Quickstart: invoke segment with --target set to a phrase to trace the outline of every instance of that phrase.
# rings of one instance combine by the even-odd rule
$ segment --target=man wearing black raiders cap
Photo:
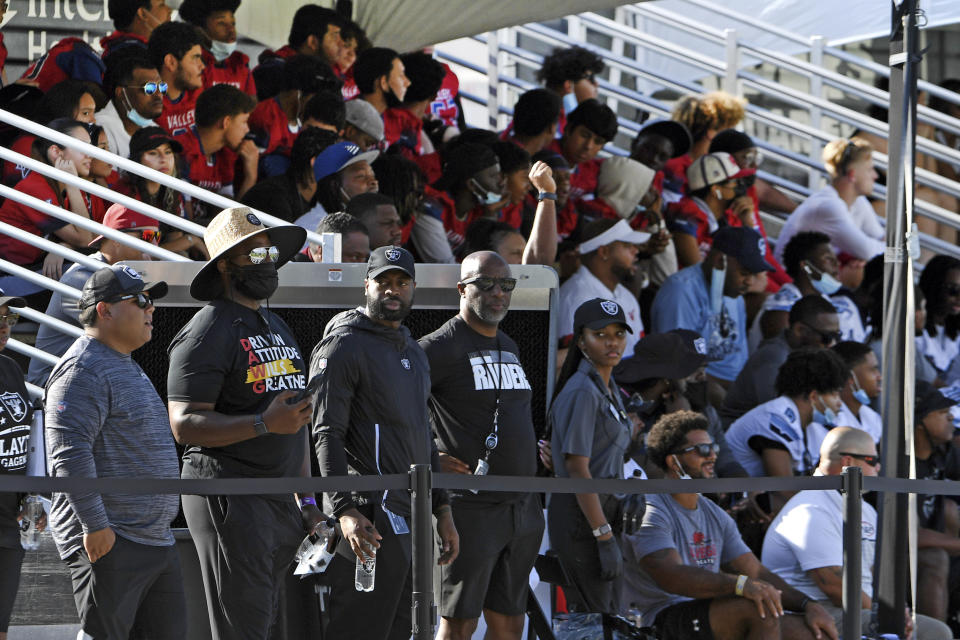
[[[429,364],[426,355],[402,323],[412,309],[415,285],[415,266],[413,256],[401,247],[383,246],[371,252],[364,287],[365,305],[332,317],[311,356],[310,378],[320,378],[313,418],[313,435],[322,476],[407,474],[411,464],[431,464],[436,472],[441,470],[431,431],[427,404],[431,384]],[[367,640],[407,640],[411,634],[411,540],[409,519],[411,512],[409,492],[392,490],[371,492],[329,492],[330,512],[339,519],[342,536],[326,576],[331,587],[330,620],[326,635],[331,638],[363,638]],[[437,491],[432,502],[442,549],[437,563],[447,565],[458,555],[459,541],[446,493]],[[354,581],[357,556],[377,558],[373,591],[357,591]]]
[[[292,224],[267,228],[247,207],[223,209],[208,226],[203,239],[211,257],[190,283],[191,296],[209,302],[180,331],[169,346],[168,405],[174,436],[184,447],[182,478],[256,478],[310,476],[308,425],[312,399],[297,396],[307,386],[306,365],[292,331],[280,317],[260,305],[278,289],[278,270],[298,252],[307,238],[305,230]],[[213,640],[266,640],[275,617],[282,583],[306,530],[311,532],[321,516],[312,495],[298,495],[299,507],[290,494],[239,496],[183,496],[183,510],[199,556]]]

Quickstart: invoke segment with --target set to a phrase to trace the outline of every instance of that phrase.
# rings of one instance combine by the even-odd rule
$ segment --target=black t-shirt
[[[201,309],[176,336],[169,346],[168,401],[214,403],[216,412],[228,415],[252,415],[264,412],[275,395],[285,391],[306,388],[307,368],[293,334],[283,320],[262,307],[256,311],[227,300],[215,300]],[[183,478],[247,477],[291,477],[300,475],[305,455],[306,435],[301,431],[295,434],[285,435],[272,433],[222,447],[204,447],[188,444],[184,453]],[[289,494],[281,498],[289,501]]]
[[[22,371],[18,365],[9,357],[0,355],[0,474],[24,475],[26,471],[32,413]],[[0,493],[0,547],[10,548],[20,547],[19,532],[16,519],[19,511],[20,493]]]
[[[943,479],[955,480],[960,479],[960,453],[950,443],[942,447],[936,448],[926,460],[916,459],[917,479],[945,480]],[[942,532],[945,530],[944,495],[925,495],[921,494],[917,496],[918,526]]]
[[[499,371],[499,396],[498,443],[488,456],[489,475],[533,476],[536,471],[536,436],[531,413],[532,390],[518,357],[518,347],[510,337],[499,331],[496,338],[485,337],[471,329],[460,316],[455,316],[434,332],[420,339],[420,344],[430,361],[431,379],[431,396],[429,402],[434,432],[439,450],[458,458],[473,469],[486,452],[484,441],[493,430],[493,419],[496,403]],[[520,494],[497,492],[451,492],[451,498],[483,502],[500,502],[517,498]]]

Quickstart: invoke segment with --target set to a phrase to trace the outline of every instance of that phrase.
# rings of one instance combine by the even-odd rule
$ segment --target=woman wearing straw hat
[[[296,399],[307,382],[307,367],[293,333],[282,319],[260,304],[278,288],[278,270],[297,253],[307,239],[304,229],[290,224],[267,229],[249,208],[239,207],[222,210],[209,224],[203,239],[212,258],[197,273],[190,286],[192,297],[208,302],[175,337],[169,349],[168,406],[174,436],[185,448],[183,478],[310,476],[307,424],[313,411],[311,398]],[[183,496],[184,514],[199,555],[213,639],[266,639],[275,616],[280,585],[306,529],[310,532],[321,517],[313,496],[300,495],[296,504],[288,494],[247,496]]]

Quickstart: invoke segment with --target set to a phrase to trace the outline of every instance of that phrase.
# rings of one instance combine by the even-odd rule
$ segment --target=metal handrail
[[[0,120],[17,128],[69,148],[77,150],[89,156],[116,166],[128,172],[169,187],[199,200],[224,208],[247,206],[219,194],[204,189],[184,180],[172,177],[93,145],[53,130],[7,111],[0,109]],[[267,213],[250,208],[267,226],[284,226],[290,223]],[[308,240],[322,245],[322,237],[311,230],[307,230]]]
[[[37,235],[4,222],[0,221],[0,233],[4,234],[43,250],[60,256],[66,259],[96,270],[103,267],[104,265],[86,255]]]
[[[85,333],[82,329],[47,314],[28,307],[17,308],[17,311],[20,315],[40,324],[47,325],[60,332],[75,337],[80,337]]]
[[[70,286],[49,278],[6,260],[0,257],[0,271],[4,271],[19,278],[36,285],[45,288],[58,292],[71,299],[79,300],[81,297],[81,291]]]

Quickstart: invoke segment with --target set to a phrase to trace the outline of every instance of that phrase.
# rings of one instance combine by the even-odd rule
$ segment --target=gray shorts
[[[452,506],[453,516],[460,539],[460,553],[451,565],[439,567],[438,592],[437,597],[440,615],[447,618],[468,619],[478,618],[484,609],[509,616],[525,614],[529,584],[529,576],[539,551],[544,530],[544,520],[539,498],[531,493],[515,502],[504,504],[478,504],[456,500]]]

